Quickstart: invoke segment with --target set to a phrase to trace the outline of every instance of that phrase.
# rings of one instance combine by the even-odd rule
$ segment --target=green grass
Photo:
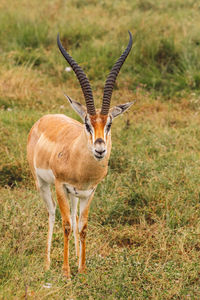
[[[35,1],[28,3],[23,0],[18,3],[3,0],[0,4],[0,195],[0,243],[0,299],[189,299],[198,299],[200,295],[199,239],[200,227],[199,153],[200,149],[199,92],[200,82],[199,41],[199,4],[194,0],[180,1],[149,0],[121,1]],[[47,215],[44,205],[35,189],[26,158],[26,141],[28,133],[34,122],[46,113],[64,113],[74,118],[79,119],[66,102],[63,92],[80,102],[85,103],[78,83],[73,73],[63,71],[67,65],[61,56],[56,45],[57,32],[70,53],[82,66],[91,80],[97,106],[101,104],[103,86],[107,75],[114,62],[125,48],[128,41],[128,29],[133,33],[134,41],[132,52],[120,72],[112,99],[112,105],[137,100],[135,106],[126,114],[114,122],[112,129],[113,144],[108,175],[98,187],[91,205],[87,242],[87,274],[78,276],[73,238],[70,242],[70,264],[73,278],[68,283],[62,276],[63,239],[60,213],[57,207],[51,258],[52,264],[49,272],[44,271],[44,259],[47,230]],[[51,283],[51,289],[45,288],[45,283]]]
[[[145,0],[128,2],[124,1],[101,1],[97,3],[92,1],[85,4],[77,2],[52,1],[51,5],[47,0],[42,3],[36,0],[29,8],[22,0],[23,8],[18,5],[12,6],[5,2],[1,4],[0,23],[0,48],[4,55],[0,58],[2,63],[6,60],[16,65],[29,65],[39,67],[45,73],[52,75],[53,79],[66,80],[66,76],[71,78],[73,74],[63,75],[58,69],[67,64],[59,54],[56,45],[56,36],[58,31],[64,44],[78,61],[82,64],[91,80],[95,82],[103,80],[113,64],[113,60],[117,59],[128,40],[128,28],[134,35],[134,45],[127,64],[122,68],[120,83],[124,76],[129,78],[128,87],[133,90],[140,88],[152,93],[154,98],[161,96],[167,99],[174,97],[181,97],[185,94],[195,92],[199,94],[200,80],[200,64],[199,60],[200,50],[198,4],[194,1],[169,1],[158,0],[154,1]],[[38,11],[37,4],[41,7]],[[78,17],[83,14],[83,18]],[[31,15],[29,10],[31,7]]]

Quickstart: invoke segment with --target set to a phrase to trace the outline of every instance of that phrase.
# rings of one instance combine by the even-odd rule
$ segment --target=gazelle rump
[[[79,259],[78,268],[80,273],[85,271],[85,259],[86,237],[89,208],[96,188],[99,182],[106,176],[111,148],[111,126],[113,119],[128,109],[134,102],[130,102],[116,106],[110,109],[110,104],[113,88],[119,71],[130,51],[132,46],[132,36],[129,31],[129,42],[127,47],[123,53],[114,65],[106,81],[101,110],[96,110],[94,103],[92,91],[89,81],[82,69],[66,51],[63,47],[58,36],[57,41],[59,49],[74,71],[80,83],[86,103],[86,107],[66,96],[72,108],[76,111],[85,124],[83,124],[62,114],[45,115],[33,125],[28,137],[27,150],[27,158],[38,190],[46,205],[49,216],[49,222],[46,253],[46,270],[50,265],[50,253],[54,222],[56,205],[51,196],[50,185],[55,184],[57,199],[61,213],[64,236],[64,261],[63,265],[64,275],[69,278],[70,277],[69,256],[69,240],[72,230],[74,234],[76,254]],[[79,209],[79,218],[77,212],[78,204],[80,200]]]

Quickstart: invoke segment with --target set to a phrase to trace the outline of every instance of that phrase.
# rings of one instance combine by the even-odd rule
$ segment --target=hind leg
[[[44,201],[45,202],[49,217],[48,220],[48,233],[47,238],[46,257],[46,261],[45,266],[46,270],[48,270],[50,266],[50,254],[52,238],[53,233],[53,229],[55,221],[55,214],[56,206],[54,201],[53,200],[51,195],[50,184],[46,182],[39,177],[38,178],[38,188],[41,196]]]
[[[89,208],[94,195],[95,189],[90,196],[86,198],[80,198],[80,210],[78,227],[79,231],[80,239],[80,248],[79,263],[79,267],[78,269],[79,273],[84,273],[86,268],[86,262],[85,264],[86,256],[86,238],[87,228],[88,218]]]
[[[57,197],[57,200],[59,205],[62,218],[62,222],[64,237],[64,259],[63,266],[64,276],[67,276],[65,277],[70,278],[70,274],[69,257],[69,241],[72,229],[70,213],[70,208],[69,203],[67,197],[66,199],[65,189],[62,182],[60,182],[57,180],[55,180],[55,185]]]
[[[79,259],[79,241],[78,224],[78,217],[77,212],[78,198],[70,194],[69,195],[71,202],[71,210],[72,226],[74,238],[75,244],[75,246],[76,255]]]

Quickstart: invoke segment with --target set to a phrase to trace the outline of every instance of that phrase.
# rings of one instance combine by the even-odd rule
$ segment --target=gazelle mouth
[[[104,155],[98,155],[94,154],[94,157],[98,160],[102,160],[104,157]]]

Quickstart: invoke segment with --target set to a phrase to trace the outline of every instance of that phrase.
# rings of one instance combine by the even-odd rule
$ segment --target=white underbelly
[[[55,180],[55,177],[51,169],[44,169],[36,168],[36,171],[37,177],[38,175],[41,179],[50,184],[53,184]]]
[[[90,189],[86,190],[82,190],[78,189],[75,187],[67,183],[64,183],[64,185],[66,189],[67,192],[72,195],[79,198],[89,198],[94,190],[95,188]],[[55,177],[51,169],[46,169],[36,168],[36,172],[37,176],[47,183],[52,184],[55,182]]]

